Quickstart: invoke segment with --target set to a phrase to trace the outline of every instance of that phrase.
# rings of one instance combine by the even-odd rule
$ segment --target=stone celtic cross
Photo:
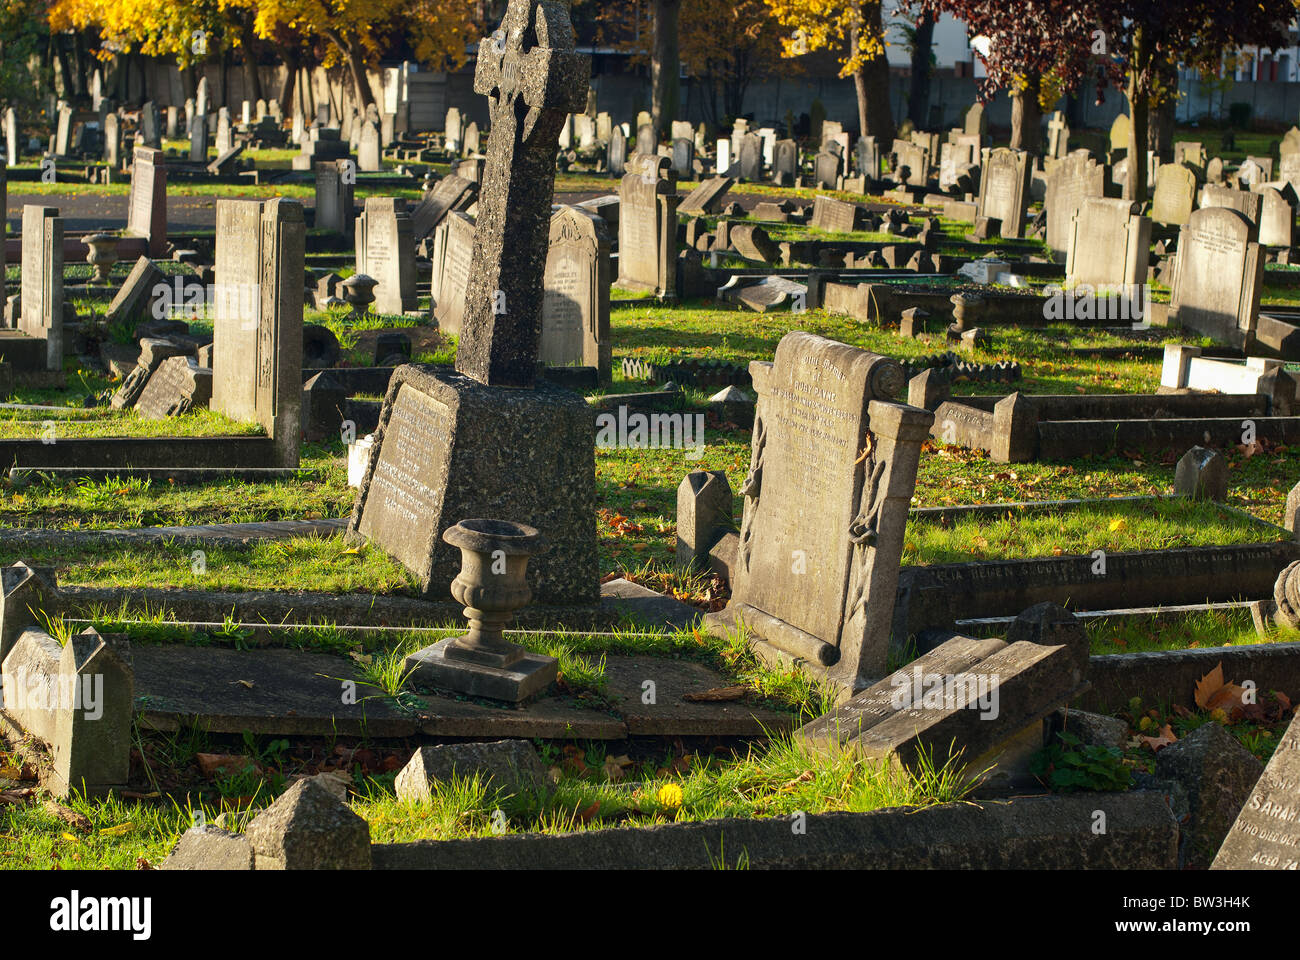
[[[531,387],[535,381],[541,334],[543,293],[559,132],[567,115],[585,109],[590,75],[590,57],[576,53],[567,0],[511,0],[501,28],[479,45],[474,91],[488,96],[492,120],[456,367],[458,371],[490,386]]]

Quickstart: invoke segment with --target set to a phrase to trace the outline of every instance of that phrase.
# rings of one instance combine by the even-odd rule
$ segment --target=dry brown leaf
[[[196,757],[200,770],[205,777],[213,778],[223,771],[228,776],[240,773],[248,767],[255,765],[250,757],[243,755],[232,755],[205,753],[196,753]]]
[[[724,702],[742,699],[748,691],[748,687],[741,685],[713,688],[702,692],[683,694],[682,699],[688,702]]]
[[[1177,738],[1172,730],[1171,725],[1167,724],[1160,731],[1158,737],[1140,736],[1140,740],[1154,752],[1156,752],[1173,743],[1177,742]]]
[[[89,832],[92,826],[90,820],[84,815],[65,806],[53,799],[47,799],[44,804],[44,809],[49,813],[78,830]]]

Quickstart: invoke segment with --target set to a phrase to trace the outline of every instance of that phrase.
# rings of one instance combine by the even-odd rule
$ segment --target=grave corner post
[[[262,262],[256,374],[256,403],[259,419],[276,445],[280,467],[297,467],[299,462],[301,401],[302,334],[305,264],[305,222],[302,204],[298,200],[275,198],[264,203],[262,213]]]
[[[907,522],[915,488],[922,444],[927,440],[935,417],[932,412],[903,404],[874,400],[869,404],[870,448],[862,467],[862,490],[858,512],[849,528],[852,556],[840,644],[840,660],[831,668],[830,675],[850,696],[867,681],[885,676]]]

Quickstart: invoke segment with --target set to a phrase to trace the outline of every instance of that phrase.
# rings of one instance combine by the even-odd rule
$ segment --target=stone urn
[[[374,289],[377,285],[378,281],[364,274],[356,274],[341,283],[345,301],[352,305],[354,321],[359,321],[364,318],[370,305],[375,301]]]
[[[408,657],[404,665],[417,681],[469,695],[519,702],[550,685],[558,675],[557,659],[533,653],[505,639],[503,631],[514,615],[533,596],[525,577],[530,557],[547,549],[549,545],[536,529],[516,522],[487,519],[464,520],[445,531],[442,539],[462,551],[462,569],[451,585],[451,594],[463,607],[470,624],[468,633],[429,646]]]
[[[119,259],[117,249],[121,239],[118,235],[109,233],[97,233],[86,238],[86,243],[88,248],[87,263],[94,267],[96,272],[94,281],[103,284],[108,282],[110,273],[113,266]]]
[[[530,557],[545,550],[548,545],[536,528],[513,522],[487,519],[463,520],[444,532],[443,540],[462,550],[462,569],[451,585],[451,595],[461,604],[470,623],[469,633],[457,638],[447,656],[498,666],[507,666],[521,658],[526,651],[503,638],[503,630],[516,611],[528,603],[532,595],[525,576]]]
[[[958,331],[965,330],[982,311],[984,303],[983,299],[976,295],[963,293],[959,293],[949,297],[953,307],[953,315],[955,323],[955,327]]]

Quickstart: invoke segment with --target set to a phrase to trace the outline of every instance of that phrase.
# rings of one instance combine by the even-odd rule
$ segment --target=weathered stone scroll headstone
[[[799,662],[850,695],[884,673],[906,521],[922,444],[934,417],[930,412],[886,401],[902,390],[903,371],[895,361],[801,331],[783,337],[773,363],[753,362],[750,369],[759,398],[753,436],[750,471],[742,490],[745,500],[731,600],[726,610],[707,619],[715,628],[742,621],[752,633],[756,652],[771,662]]]
[[[559,131],[567,116],[586,107],[590,59],[576,52],[567,4],[553,0],[511,0],[501,28],[480,44],[474,90],[489,97],[491,128],[455,373],[409,364],[395,370],[349,529],[350,535],[375,541],[415,573],[426,596],[444,596],[461,566],[458,551],[442,539],[443,531],[469,517],[506,518],[538,528],[551,547],[528,563],[528,578],[538,602],[594,603],[599,593],[594,512],[595,423],[583,397],[536,380],[542,327],[543,290],[554,187],[554,167]]]
[[[63,322],[64,302],[63,285],[64,227],[57,208],[24,205],[22,217],[21,307],[18,325],[20,331],[32,337],[45,339],[47,346],[46,371],[62,371],[64,336]]]

